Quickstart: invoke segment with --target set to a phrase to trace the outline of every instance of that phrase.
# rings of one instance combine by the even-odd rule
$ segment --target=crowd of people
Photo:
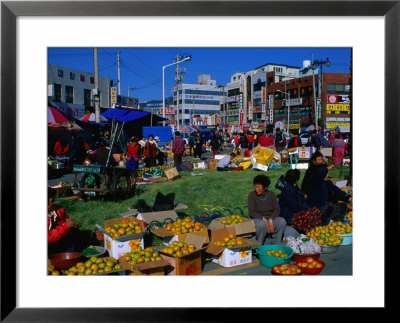
[[[346,214],[347,205],[339,202],[352,202],[352,197],[333,184],[329,178],[328,171],[334,167],[324,163],[322,152],[316,151],[309,162],[309,166],[299,188],[300,172],[298,169],[291,169],[286,172],[285,177],[285,185],[278,199],[274,193],[268,189],[271,183],[268,177],[264,175],[259,175],[255,177],[253,181],[254,189],[248,196],[248,204],[249,216],[253,219],[256,229],[256,240],[263,244],[268,236],[271,244],[280,244],[287,225],[292,225],[292,220],[295,214],[315,208],[320,210],[322,223],[326,224],[333,220],[343,220]]]

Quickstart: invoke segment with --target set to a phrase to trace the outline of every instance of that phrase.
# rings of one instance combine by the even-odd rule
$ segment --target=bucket
[[[353,235],[351,234],[336,234],[339,236],[343,237],[342,243],[339,245],[351,245],[352,243]]]
[[[292,248],[282,245],[260,245],[256,250],[257,254],[258,253],[260,264],[266,267],[272,267],[279,264],[286,264],[290,262],[291,257],[292,257],[294,252]],[[266,251],[267,252],[271,250],[275,250],[276,251],[281,250],[285,253],[289,255],[288,256],[283,258],[278,258],[274,256],[266,255]]]

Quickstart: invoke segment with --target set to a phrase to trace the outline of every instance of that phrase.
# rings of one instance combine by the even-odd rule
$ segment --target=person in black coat
[[[216,153],[217,154],[220,147],[220,142],[215,134],[214,134],[212,138],[210,143],[214,158],[215,158]]]
[[[194,139],[194,157],[197,158],[195,157],[201,158],[203,144],[204,142],[202,137],[201,136],[200,132],[197,132],[196,137]]]
[[[284,218],[289,226],[292,224],[292,219],[294,214],[309,209],[309,206],[306,201],[304,195],[298,187],[297,185],[300,178],[300,171],[297,169],[289,169],[285,175],[285,179],[286,183],[283,189],[279,199],[280,211],[280,216]]]
[[[238,144],[241,150],[241,155],[244,155],[244,152],[247,150],[248,146],[248,141],[247,137],[244,133],[240,133],[240,136]]]

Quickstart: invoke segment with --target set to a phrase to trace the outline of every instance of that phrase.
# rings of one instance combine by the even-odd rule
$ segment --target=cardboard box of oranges
[[[205,237],[189,233],[186,237],[185,241],[181,242],[176,241],[172,242],[171,247],[161,247],[157,249],[162,256],[170,265],[171,269],[166,268],[167,272],[166,275],[199,275],[202,271],[202,251],[206,248],[203,248]],[[187,252],[178,253],[178,251],[181,252],[186,243],[187,247]],[[178,248],[174,249],[175,245]]]
[[[207,228],[199,222],[195,222],[194,220],[189,217],[183,219],[178,218],[175,222],[167,224],[162,228],[152,230],[152,233],[162,238],[165,246],[174,241],[185,242],[186,239],[189,233],[199,236],[204,237],[204,244],[209,243],[209,236]]]
[[[140,245],[143,249],[144,245],[144,226],[143,222],[133,217],[128,217],[124,218],[120,218],[108,220],[104,221],[104,227],[97,225],[95,226],[104,233],[104,245],[108,252],[110,256],[116,259],[122,256],[127,252],[131,251],[132,247]]]
[[[211,230],[219,229],[231,226],[235,228],[235,235],[239,236],[248,235],[255,233],[255,227],[254,222],[247,218],[243,217],[239,215],[230,215],[232,216],[218,218],[213,220],[208,227],[210,231]]]
[[[158,251],[150,247],[144,249],[140,246],[132,248],[132,251],[128,252],[119,258],[119,262],[125,269],[129,270],[130,274],[134,276],[139,275],[165,275],[165,267],[170,265],[166,260],[162,258]]]
[[[212,255],[212,262],[216,263],[224,267],[232,267],[252,262],[252,249],[258,246],[260,242],[236,236],[235,228],[231,226],[225,228],[213,230],[211,232],[211,237],[212,241],[206,251],[208,253]]]

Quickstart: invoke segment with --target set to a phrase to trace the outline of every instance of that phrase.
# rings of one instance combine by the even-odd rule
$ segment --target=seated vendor
[[[100,231],[96,231],[96,239],[92,238],[89,232],[80,230],[76,227],[73,219],[68,217],[65,212],[65,209],[55,203],[55,190],[49,188],[48,193],[48,255],[58,253],[75,251],[80,252],[91,245],[96,244],[96,240],[103,240],[104,236]]]
[[[279,198],[280,214],[281,217],[285,218],[288,225],[291,225],[292,223],[293,214],[309,209],[309,207],[305,200],[305,196],[298,187],[297,185],[300,178],[300,171],[297,169],[291,169],[286,172],[285,177],[285,181],[286,183]]]
[[[236,155],[235,153],[231,153],[230,155],[225,156],[217,162],[217,170],[220,171],[227,171],[232,169],[236,167],[236,165],[235,164],[231,162],[234,157],[235,159]]]
[[[105,166],[106,165],[110,150],[106,145],[104,140],[99,141],[99,146],[96,150],[91,156],[90,154],[90,159],[93,164],[97,164]],[[115,166],[116,162],[113,156],[113,154],[110,154],[110,157],[108,166]]]
[[[270,244],[281,244],[284,231],[286,227],[286,220],[279,216],[280,212],[280,208],[276,197],[273,192],[268,190],[270,183],[270,179],[264,175],[258,175],[253,179],[254,190],[248,196],[248,209],[250,218],[252,218],[256,228],[256,240],[263,245],[268,232],[271,236]]]

